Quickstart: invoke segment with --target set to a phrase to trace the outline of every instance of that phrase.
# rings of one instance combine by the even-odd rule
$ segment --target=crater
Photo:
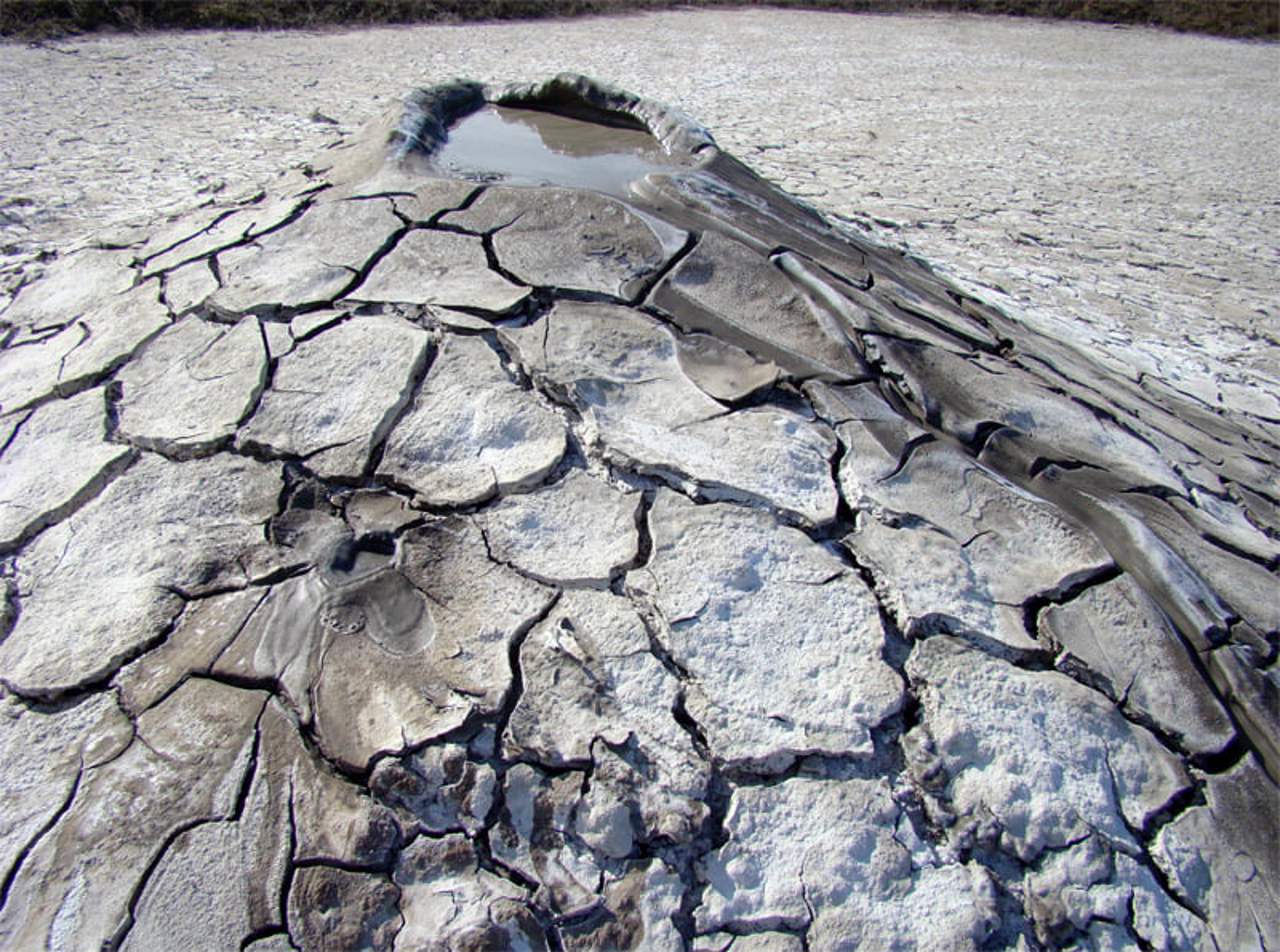
[[[652,172],[669,172],[681,166],[646,129],[637,124],[573,117],[545,110],[488,104],[460,119],[448,130],[446,139],[432,156],[433,165],[445,176],[481,182],[534,186],[548,185],[590,189],[625,198],[630,183]]]
[[[435,639],[434,623],[423,596],[397,568],[397,548],[393,538],[378,533],[356,539],[345,538],[331,546],[315,572],[283,584],[279,595],[272,600],[267,633],[259,650],[259,663],[280,669],[300,658],[308,658],[308,665],[323,652],[330,639],[368,638],[389,654],[403,657],[424,650]]]

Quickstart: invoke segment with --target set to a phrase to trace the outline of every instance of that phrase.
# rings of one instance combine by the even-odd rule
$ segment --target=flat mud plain
[[[1151,371],[1215,407],[1242,401],[1267,415],[1280,416],[1275,274],[1280,258],[1280,142],[1280,46],[1143,29],[959,16],[881,16],[745,9],[461,26],[424,26],[323,33],[210,33],[98,36],[34,47],[0,45],[0,256],[10,285],[38,251],[62,246],[77,236],[257,186],[351,132],[412,88],[462,76],[490,82],[533,81],[566,69],[591,75],[678,107],[713,131],[721,145],[788,190],[883,242],[909,248],[984,297],[1081,346]]]

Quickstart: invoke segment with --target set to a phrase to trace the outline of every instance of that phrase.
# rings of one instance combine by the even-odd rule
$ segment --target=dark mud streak
[[[1211,532],[1202,532],[1200,537],[1210,544],[1239,559],[1253,563],[1273,573],[1280,569],[1280,554],[1268,559],[1235,545]]]
[[[704,730],[688,709],[687,702],[687,688],[682,684],[678,691],[673,703],[671,713],[674,720],[689,737],[695,752],[704,760],[714,765],[718,765],[720,760],[711,750]]]
[[[340,857],[328,856],[299,859],[294,859],[291,864],[295,871],[310,868],[328,868],[350,873],[371,875],[378,874],[390,877],[398,858],[398,851],[391,851],[387,859],[380,863],[372,864],[346,860]]]
[[[639,503],[635,511],[635,525],[637,536],[636,556],[629,565],[621,567],[618,571],[618,576],[611,581],[611,588],[624,586],[626,572],[648,566],[652,558],[654,543],[649,518],[656,496],[655,492],[651,490],[641,491]]]
[[[920,322],[946,338],[952,339],[975,351],[1000,356],[1011,354],[1015,346],[1012,341],[1005,339],[994,344],[978,336],[967,333],[952,325],[945,324],[926,313],[925,309],[913,307],[909,302],[900,300],[895,296],[885,298],[886,305],[899,313],[903,318]]]
[[[290,948],[297,948],[288,932],[281,926],[270,926],[250,933],[242,938],[238,947],[239,952],[244,952],[255,943],[277,937],[281,937],[288,942]]]
[[[1026,477],[1032,481],[1042,472],[1052,466],[1064,471],[1079,469],[1090,469],[1105,472],[1099,465],[1067,458],[1054,458],[1042,456],[1037,456],[1026,469]],[[1011,432],[1019,432],[1015,430]]]
[[[904,444],[897,463],[895,467],[891,472],[880,478],[880,482],[885,482],[894,478],[904,471],[918,451],[929,444],[938,441],[933,434],[926,433],[911,439]],[[835,485],[839,486],[838,480]]]
[[[966,448],[975,460],[979,458],[990,440],[996,433],[1007,428],[1002,422],[986,420],[974,425],[972,438],[964,443]]]
[[[1184,642],[1191,663],[1231,724],[1235,733],[1232,743],[1223,751],[1215,755],[1209,754],[1191,758],[1192,763],[1209,773],[1229,771],[1239,761],[1231,756],[1233,748],[1242,747],[1256,757],[1264,773],[1275,783],[1280,781],[1274,774],[1263,749],[1265,743],[1253,735],[1248,724],[1231,702],[1231,698],[1214,679],[1209,668],[1210,660]]]

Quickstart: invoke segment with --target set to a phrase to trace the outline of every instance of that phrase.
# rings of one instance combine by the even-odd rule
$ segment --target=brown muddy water
[[[538,110],[488,105],[461,119],[449,132],[446,142],[433,157],[434,163],[447,175],[482,181],[499,181],[517,185],[546,185],[588,188],[625,198],[629,183],[649,173],[671,170],[674,164],[649,132],[608,126]]]

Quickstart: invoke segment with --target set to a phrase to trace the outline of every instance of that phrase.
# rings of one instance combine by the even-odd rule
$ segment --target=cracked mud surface
[[[0,47],[0,253],[15,264],[78,235],[188,207],[199,196],[256,188],[285,166],[306,162],[411,88],[466,76],[525,83],[566,69],[596,76],[677,106],[713,129],[719,143],[784,188],[894,246],[908,247],[1007,310],[1180,387],[1213,406],[1253,405],[1278,415],[1275,254],[1280,208],[1274,165],[1280,149],[1280,54],[1273,46],[1128,28],[981,17],[867,16],[772,10],[672,12],[632,17],[311,33],[194,33],[90,38],[43,48]]]
[[[1272,412],[1244,406],[1229,414],[1009,317],[896,250],[861,241],[763,181],[676,112],[578,77],[534,87],[422,90],[355,141],[249,199],[216,203],[57,258],[0,313],[0,755],[0,946],[17,949],[465,950],[1262,949],[1279,946],[1280,857],[1275,839],[1279,769],[1280,428]],[[509,184],[473,169],[448,178],[430,132],[488,105],[564,107],[649,128],[671,162],[617,194]]]

